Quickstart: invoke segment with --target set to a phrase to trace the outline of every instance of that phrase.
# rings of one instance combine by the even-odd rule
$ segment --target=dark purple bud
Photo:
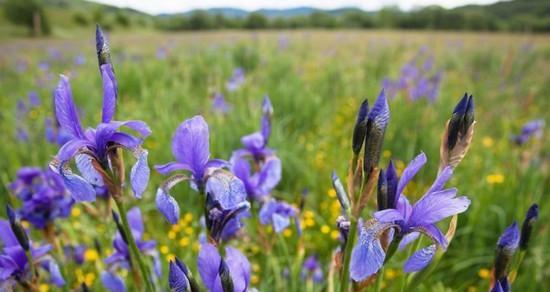
[[[519,230],[516,222],[515,222],[507,228],[500,237],[497,244],[495,261],[494,268],[494,275],[495,279],[499,279],[506,276],[506,275],[514,254],[518,247],[519,243]]]
[[[332,182],[334,190],[336,191],[337,197],[341,206],[342,210],[347,213],[350,211],[350,202],[347,194],[341,181],[334,170],[333,169],[332,176]]]
[[[111,63],[110,56],[110,51],[108,43],[100,26],[97,23],[96,28],[96,46],[98,61],[99,66],[106,64]]]
[[[448,134],[447,145],[450,152],[453,149],[458,141],[459,137],[465,136],[468,130],[473,123],[475,118],[475,113],[473,97],[472,95],[468,96],[466,92],[462,98],[456,106],[454,110],[451,118],[449,122],[449,129]]]
[[[190,291],[190,284],[184,271],[180,267],[177,263],[171,260],[169,264],[169,270],[168,281],[171,291],[176,292],[185,292]]]
[[[190,287],[190,291],[193,292],[199,292],[200,290],[200,288],[198,284],[194,278],[191,272],[187,267],[180,259],[176,257],[175,260],[176,265],[181,269],[187,278],[188,282],[189,280]]]
[[[384,170],[381,169],[379,175],[378,179],[377,194],[377,202],[378,210],[383,210],[388,208],[388,201],[387,203],[388,196],[387,189],[388,189],[386,177]]]
[[[377,197],[378,207],[379,210],[390,209],[395,209],[397,201],[397,191],[398,177],[393,162],[390,160],[388,167],[386,171],[381,170],[380,173],[378,183],[378,193]]]
[[[6,212],[9,220],[10,226],[17,240],[20,245],[25,251],[29,251],[30,247],[29,239],[23,227],[20,223],[12,207],[8,204],[6,206]]]
[[[124,229],[120,221],[120,218],[118,214],[113,210],[112,211],[112,215],[113,219],[115,222],[117,229],[123,240],[127,245],[128,243],[128,239],[127,235],[124,231]]]
[[[533,226],[536,221],[538,218],[539,208],[538,204],[533,204],[528,210],[525,218],[522,225],[520,240],[519,247],[520,245],[520,250],[527,250],[532,231]]]
[[[388,103],[383,89],[377,99],[372,109],[368,115],[367,130],[365,138],[365,145],[363,167],[365,177],[366,179],[373,169],[378,166],[382,146],[384,138],[385,131],[389,121],[390,113]]]
[[[219,267],[218,272],[218,274],[221,280],[222,288],[224,292],[233,292],[234,290],[233,280],[232,280],[229,268],[223,258],[221,258]]]
[[[367,129],[368,102],[366,98],[361,104],[357,117],[353,133],[352,140],[352,148],[354,155],[358,155],[360,152],[364,142]]]

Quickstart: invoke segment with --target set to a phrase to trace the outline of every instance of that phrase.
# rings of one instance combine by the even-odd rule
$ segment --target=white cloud
[[[127,7],[153,14],[168,13],[176,13],[183,12],[195,9],[205,9],[217,7],[227,7],[238,8],[251,11],[263,8],[281,9],[302,6],[310,6],[318,8],[327,9],[346,7],[357,7],[366,10],[376,10],[389,5],[398,6],[402,9],[408,10],[412,8],[436,4],[448,8],[469,4],[486,4],[496,2],[496,0],[303,0],[299,1],[291,0],[235,0],[231,1],[217,0],[146,0],[92,0],[90,1],[103,3],[120,7]]]

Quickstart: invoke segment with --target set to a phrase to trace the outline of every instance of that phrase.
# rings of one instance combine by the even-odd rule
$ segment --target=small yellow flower
[[[304,225],[307,227],[311,227],[315,225],[315,221],[313,219],[309,218],[305,220],[304,221]]]
[[[283,236],[288,238],[288,237],[292,236],[292,230],[288,228],[284,230],[283,231]]]
[[[383,156],[384,158],[388,158],[391,157],[391,153],[392,155],[391,151],[387,150],[384,150],[383,152]]]
[[[256,273],[260,271],[260,267],[257,263],[253,263],[252,266],[252,270],[255,274]]]
[[[338,230],[335,230],[331,231],[331,238],[335,240],[339,239],[340,235],[339,231]]]
[[[71,216],[74,217],[79,217],[81,215],[81,211],[80,208],[76,207],[72,208],[71,212]]]
[[[95,261],[100,257],[95,249],[87,249],[84,254],[84,257],[85,261],[91,262]]]
[[[256,275],[252,275],[251,278],[251,282],[254,286],[255,285],[259,283],[259,277]]]
[[[304,211],[304,218],[312,218],[314,217],[314,213],[312,211],[308,210]]]
[[[184,216],[184,222],[191,222],[193,218],[193,214],[191,213],[186,213]]]
[[[85,277],[85,281],[83,281],[87,284],[86,285],[90,287],[91,286],[92,286],[96,278],[96,275],[94,273],[90,272],[91,273],[87,273]]]
[[[184,230],[184,232],[188,235],[192,235],[194,233],[194,229],[191,227],[186,227]]]
[[[336,195],[336,191],[332,188],[331,187],[328,191],[328,196],[332,198],[335,198],[337,194]]]
[[[496,174],[491,174],[486,177],[487,182],[490,184],[500,184],[504,182],[504,177],[503,175],[499,173],[494,173]]]
[[[488,279],[490,276],[490,270],[489,270],[485,268],[481,268],[478,273],[478,276],[483,279]]]
[[[487,136],[483,138],[482,143],[484,147],[489,148],[493,146],[494,144],[494,143],[493,139]]]
[[[169,231],[168,234],[168,238],[172,240],[176,238],[176,232],[172,231]]]
[[[389,280],[395,279],[397,275],[397,272],[393,269],[389,268],[391,269],[387,269],[385,273],[386,278]]]
[[[178,222],[178,224],[172,225],[171,230],[171,231],[175,232],[179,232],[181,230],[181,226]]]
[[[323,225],[320,230],[322,230],[320,231],[324,234],[328,234],[330,231],[330,227],[327,225]]]
[[[164,245],[160,247],[160,251],[162,254],[166,254],[170,251],[169,250],[168,246]]]
[[[189,245],[190,243],[190,241],[188,237],[184,237],[179,240],[179,244],[181,247],[185,247]]]
[[[47,284],[40,284],[39,288],[39,292],[48,292],[50,289],[49,285]]]

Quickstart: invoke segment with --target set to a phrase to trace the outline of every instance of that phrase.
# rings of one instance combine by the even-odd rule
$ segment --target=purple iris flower
[[[41,101],[39,96],[37,92],[33,91],[30,91],[28,95],[29,106],[32,107],[37,107],[41,105]]]
[[[260,201],[267,197],[280,181],[282,168],[280,159],[274,156],[267,157],[264,163],[262,163],[258,172],[252,173],[250,163],[247,159],[241,158],[233,157],[231,161],[231,169],[236,176],[243,181],[249,200]]]
[[[170,189],[178,183],[185,180],[191,180],[193,187],[201,193],[205,192],[211,194],[213,201],[217,202],[222,210],[228,211],[234,209],[241,203],[246,200],[246,194],[243,182],[228,172],[221,169],[228,166],[227,161],[216,159],[210,160],[209,141],[209,132],[208,125],[201,115],[186,120],[179,126],[174,135],[172,145],[172,151],[176,161],[161,165],[154,166],[160,173],[166,175],[179,170],[186,170],[191,173],[191,177],[181,174],[176,174],[166,180],[162,186],[158,188],[156,198],[157,207],[170,223],[176,224],[180,213],[179,206],[174,198],[168,193]]]
[[[68,258],[72,259],[75,263],[79,265],[83,264],[85,259],[84,255],[87,249],[85,245],[65,245],[63,249],[66,258]]]
[[[161,276],[161,268],[159,255],[156,249],[156,242],[153,240],[147,241],[142,239],[144,231],[144,226],[140,209],[137,206],[128,211],[127,218],[132,235],[140,252],[145,255],[151,256],[154,261],[154,271],[157,276]],[[113,241],[114,253],[105,259],[104,261],[109,267],[110,272],[118,267],[126,269],[130,269],[130,253],[129,248],[122,235],[118,231]]]
[[[543,130],[544,126],[544,120],[540,119],[536,120],[534,120],[530,121],[523,126],[521,131],[520,134],[512,136],[512,139],[516,144],[521,145],[525,144],[529,139],[529,138],[533,137],[540,138],[542,135]]]
[[[383,232],[392,227],[398,227],[394,237],[402,239],[400,248],[413,241],[421,234],[428,236],[434,242],[435,246],[430,246],[414,254],[405,264],[405,272],[417,271],[425,267],[431,260],[436,247],[439,246],[445,249],[448,241],[436,225],[437,222],[453,215],[464,212],[470,204],[470,200],[465,197],[456,197],[456,188],[444,189],[444,184],[452,177],[452,168],[448,167],[443,170],[423,197],[412,206],[402,192],[408,183],[426,162],[426,157],[423,152],[409,163],[398,182],[396,193],[398,197],[396,207],[375,212],[374,216],[377,221],[369,222],[362,225],[358,242],[352,252],[350,270],[352,279],[356,281],[362,281],[379,270],[385,260],[385,253],[381,245],[380,238]]]
[[[270,224],[272,225],[275,232],[280,233],[290,225],[292,218],[296,218],[298,212],[296,208],[288,203],[271,199],[263,204],[260,210],[259,214],[260,222],[265,225]]]
[[[304,261],[301,274],[302,278],[312,278],[314,282],[318,283],[322,282],[324,277],[322,268],[317,257],[318,256],[313,255],[311,256],[310,256]]]
[[[108,291],[113,292],[124,292],[126,291],[126,287],[124,281],[118,276],[113,272],[106,271],[102,271],[101,274],[101,280],[103,285]]]
[[[49,169],[43,170],[36,167],[23,167],[17,173],[17,179],[10,184],[10,188],[17,198],[22,201],[22,207],[17,211],[21,218],[28,221],[38,229],[42,229],[53,222],[56,218],[66,218],[70,213],[74,201],[65,187],[61,178]]]
[[[273,150],[267,146],[271,133],[271,118],[273,114],[273,107],[267,94],[264,98],[262,105],[261,130],[257,132],[247,135],[241,138],[241,143],[243,144],[244,148],[235,151],[232,155],[232,159],[247,157],[251,156],[257,163],[261,162],[266,157],[273,155]]]
[[[245,80],[245,72],[243,68],[237,67],[239,68],[235,68],[230,79],[226,82],[226,87],[228,91],[234,91],[238,89],[244,84]]]
[[[111,63],[104,63],[105,60],[100,58],[100,68],[103,84],[103,98],[102,121],[95,129],[89,128],[84,131],[81,125],[79,116],[73,100],[68,78],[62,75],[59,83],[54,92],[55,113],[61,129],[71,135],[71,139],[60,148],[56,157],[50,164],[53,170],[60,174],[66,186],[70,191],[76,201],[94,201],[96,197],[96,191],[94,187],[108,186],[114,183],[107,173],[112,172],[114,160],[118,159],[118,148],[131,151],[137,160],[130,173],[130,183],[135,197],[140,198],[145,190],[149,179],[150,171],[147,162],[148,152],[141,148],[144,138],[150,135],[151,131],[145,122],[136,120],[130,121],[114,121],[117,98],[117,84]],[[67,164],[75,157],[76,164],[82,176],[73,173]],[[124,132],[117,131],[122,127],[128,128],[139,134],[139,138]],[[98,29],[98,47],[104,47],[105,43],[101,30]],[[98,55],[104,54],[98,51]]]
[[[234,205],[230,207],[222,207],[220,199],[220,193],[225,193],[225,185],[213,181],[218,180],[218,176],[211,178],[207,183],[206,213],[205,224],[211,239],[215,242],[220,242],[220,240],[227,240],[235,235],[242,226],[241,219],[245,216],[249,216],[248,211],[250,208],[250,203],[246,201],[244,196],[240,196],[239,201],[235,201]],[[215,189],[219,187],[223,187],[218,190]],[[244,194],[241,190],[240,194]]]
[[[230,112],[231,106],[224,98],[224,96],[222,93],[218,92],[214,94],[214,95],[212,103],[212,107],[215,112],[224,113]]]
[[[233,285],[233,291],[240,292],[247,291],[250,283],[251,267],[249,261],[241,252],[234,248],[229,246],[225,247],[225,257],[222,259],[216,247],[208,243],[204,243],[201,247],[198,258],[198,270],[201,278],[208,291],[213,292],[224,292],[220,270],[229,271],[229,276]],[[220,268],[224,266],[224,270]]]
[[[2,250],[0,253],[0,290],[4,290],[11,291],[14,285],[18,282],[26,282],[31,276],[28,261],[24,250],[17,239],[9,223],[5,220],[0,220],[0,239],[2,242]],[[33,262],[49,272],[51,283],[59,287],[63,286],[65,282],[60,272],[58,265],[48,253],[51,249],[51,245],[43,245],[36,248],[33,244],[29,244]]]

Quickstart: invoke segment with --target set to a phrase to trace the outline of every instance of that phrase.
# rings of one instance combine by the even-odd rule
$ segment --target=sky
[[[345,7],[355,7],[370,11],[377,10],[386,6],[398,6],[404,10],[408,10],[424,6],[437,4],[446,8],[450,8],[470,4],[487,4],[497,2],[496,0],[303,0],[299,1],[293,0],[233,0],[229,1],[219,0],[92,0],[90,1],[103,3],[120,7],[131,8],[152,14],[187,12],[194,9],[204,9],[222,7],[240,8],[249,11],[265,8],[274,9],[281,9],[305,6],[309,6],[322,9],[331,9]]]

